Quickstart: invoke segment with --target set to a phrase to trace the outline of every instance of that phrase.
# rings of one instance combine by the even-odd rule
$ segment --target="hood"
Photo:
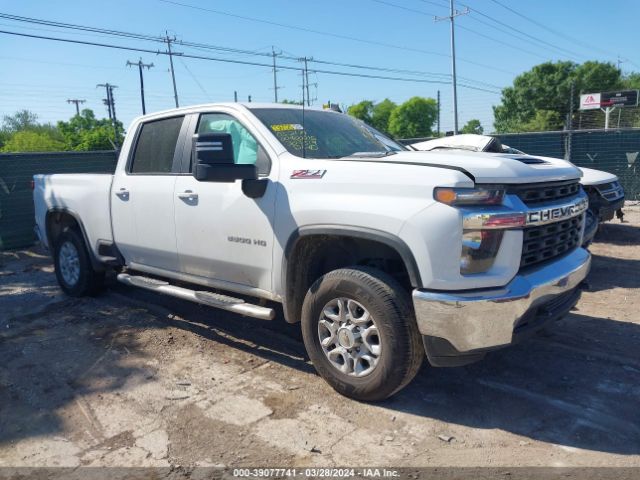
[[[595,185],[617,181],[618,181],[618,177],[615,175],[604,171],[588,168],[578,167],[583,173],[581,183],[585,185]]]
[[[402,151],[390,156],[370,161],[399,164],[421,164],[451,168],[468,172],[473,178],[476,183],[508,183],[512,184],[545,182],[578,179],[582,176],[579,169],[570,163],[560,159],[546,158],[539,163],[526,163],[523,158],[531,159],[535,157],[512,154],[495,154],[479,152],[468,152],[460,150],[436,150],[434,151]]]

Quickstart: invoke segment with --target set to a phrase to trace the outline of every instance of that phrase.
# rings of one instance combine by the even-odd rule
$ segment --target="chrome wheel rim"
[[[356,377],[363,377],[372,373],[376,367],[382,352],[381,337],[375,321],[366,308],[360,303],[354,300],[346,298],[337,298],[330,301],[323,307],[318,325],[318,335],[321,346],[325,355],[333,367],[345,374]]]
[[[80,274],[80,266],[79,255],[77,249],[73,243],[69,241],[65,241],[59,251],[59,266],[62,277],[66,284],[70,286],[75,286],[79,280]]]

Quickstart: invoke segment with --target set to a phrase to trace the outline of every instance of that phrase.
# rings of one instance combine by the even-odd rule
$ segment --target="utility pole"
[[[166,36],[165,42],[166,41],[168,47],[168,51],[170,62],[170,70],[172,77],[173,86],[175,103],[175,107],[178,108],[179,106],[178,96],[175,77],[174,67],[172,58],[173,54],[171,48],[171,43],[175,41],[175,37],[170,38],[167,31]]]
[[[304,67],[301,74],[302,78],[302,86],[304,91],[306,91],[306,98],[307,106],[311,106],[311,101],[309,89],[309,77],[308,62],[313,61],[313,57],[303,57],[298,59],[299,61],[304,63]],[[317,86],[317,83],[313,85]]]
[[[99,84],[95,87],[103,87],[107,90],[106,91],[107,98],[102,100],[104,105],[107,106],[109,118],[112,122],[113,118],[111,102],[110,85],[111,84],[105,83],[107,84]]]
[[[78,116],[80,115],[79,104],[85,103],[87,101],[83,99],[82,100],[78,99],[67,99],[67,103],[72,104],[70,103],[74,103],[75,104],[76,112],[76,116]]]
[[[272,47],[273,69],[273,79],[274,99],[275,103],[278,103],[278,89],[282,87],[278,87],[277,80],[277,74],[276,57],[282,53],[283,52],[276,53],[273,46]]]
[[[440,90],[438,90],[437,93],[437,136],[440,137],[440,113],[441,109],[440,96]]]
[[[304,79],[306,86],[306,88],[307,106],[311,105],[310,101],[309,86],[308,68],[307,64],[308,58],[304,56],[304,63],[305,79]]]
[[[109,117],[112,123],[114,134],[114,144],[117,149],[118,145],[117,119],[116,115],[115,106],[115,102],[113,94],[113,89],[118,87],[107,83],[97,85],[97,87],[104,87],[106,90],[107,98],[103,99],[103,103],[108,106]]]
[[[142,107],[142,111],[143,115],[146,114],[145,100],[144,93],[143,69],[144,68],[150,69],[150,68],[154,67],[154,63],[147,64],[143,63],[141,57],[138,62],[127,61],[127,66],[138,66],[139,70],[140,83],[140,87]]]
[[[454,8],[454,0],[450,0],[450,15],[442,17],[434,17],[434,21],[450,20],[451,53],[452,63],[453,110],[454,120],[454,134],[458,134],[458,119],[457,96],[456,58],[455,55],[455,30],[454,26],[455,22],[455,17],[468,14],[470,11],[468,7],[463,11],[461,12]]]
[[[565,154],[565,160],[571,161],[572,155],[572,115],[574,107],[574,96],[575,84],[573,81],[570,86],[570,93],[569,106],[567,118],[567,124],[566,126],[568,131],[566,151]]]

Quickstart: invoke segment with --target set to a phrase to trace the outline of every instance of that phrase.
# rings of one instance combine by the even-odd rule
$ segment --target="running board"
[[[147,277],[137,276],[122,273],[117,275],[117,280],[124,284],[134,286],[161,293],[185,300],[233,312],[239,314],[263,320],[273,320],[275,316],[275,309],[247,303],[244,300],[216,293],[205,291],[198,291],[184,288],[172,285],[165,281]]]

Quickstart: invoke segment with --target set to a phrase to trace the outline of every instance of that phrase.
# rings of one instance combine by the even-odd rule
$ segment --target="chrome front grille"
[[[584,214],[575,217],[546,225],[531,227],[523,229],[523,246],[520,265],[520,268],[524,268],[548,261],[571,251],[579,246],[581,237]]]

